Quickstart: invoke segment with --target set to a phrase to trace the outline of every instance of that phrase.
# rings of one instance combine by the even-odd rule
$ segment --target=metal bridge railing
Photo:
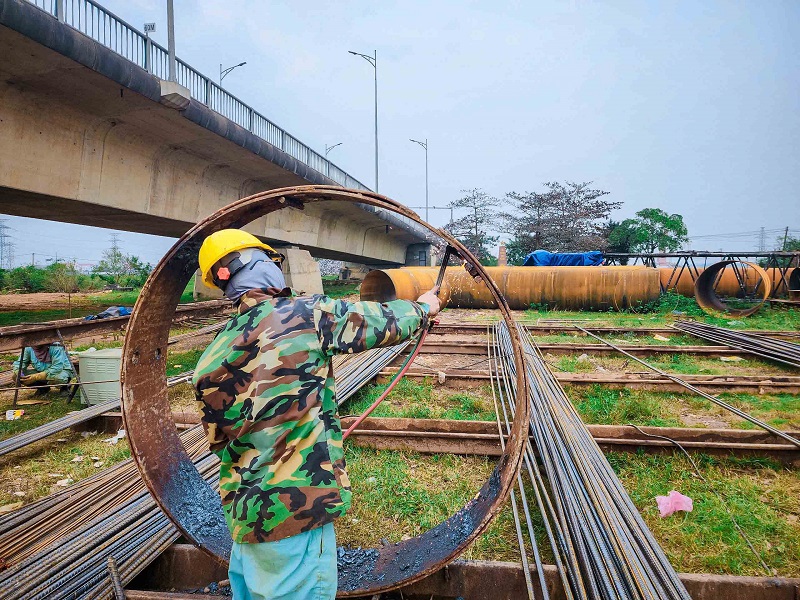
[[[192,97],[257,136],[338,183],[349,188],[369,190],[365,185],[295,138],[242,101],[226,91],[213,81],[181,60],[177,58],[176,73],[177,82],[189,89]],[[132,26],[92,0],[26,0],[32,4],[55,17],[61,22],[74,28],[161,79],[168,79],[169,68],[168,51]]]

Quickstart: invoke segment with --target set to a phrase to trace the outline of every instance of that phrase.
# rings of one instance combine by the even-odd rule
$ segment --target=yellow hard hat
[[[204,283],[211,287],[216,286],[212,269],[216,263],[230,253],[249,248],[259,248],[264,250],[272,260],[280,265],[283,257],[268,245],[262,242],[252,234],[238,229],[225,229],[213,233],[204,240],[199,252],[199,265]]]

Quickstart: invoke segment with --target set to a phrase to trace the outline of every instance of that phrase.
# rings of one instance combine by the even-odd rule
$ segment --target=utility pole
[[[379,192],[379,170],[378,166],[379,162],[378,139],[378,95],[377,72],[377,49],[372,56],[352,51],[348,51],[350,54],[364,58],[374,68],[374,129],[375,161],[375,192]]]
[[[412,139],[409,140],[421,146],[425,151],[425,221],[428,222],[429,220],[428,205],[429,207],[429,197],[428,174],[428,141],[426,137],[424,142]]]
[[[788,226],[785,228],[784,241],[783,239],[782,250],[786,252],[786,249],[788,238],[789,227]]]
[[[8,269],[12,269],[14,264],[14,245],[11,240],[11,236],[9,232],[10,228],[6,225],[7,219],[0,219],[0,268]]]

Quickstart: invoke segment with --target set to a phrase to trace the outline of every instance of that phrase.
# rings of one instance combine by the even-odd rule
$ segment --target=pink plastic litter
[[[691,512],[693,509],[693,503],[692,499],[672,489],[667,496],[657,496],[656,501],[662,518],[669,516],[677,511],[682,511]]]

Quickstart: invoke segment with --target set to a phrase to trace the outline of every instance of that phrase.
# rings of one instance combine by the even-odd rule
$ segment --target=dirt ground
[[[96,297],[101,295],[106,292],[100,291],[92,291],[94,292],[78,293],[72,294],[70,299],[66,293],[48,293],[44,292],[40,293],[24,294],[0,294],[0,311],[25,310],[46,310],[60,308],[66,308],[70,301],[73,307],[80,306],[94,305]]]

